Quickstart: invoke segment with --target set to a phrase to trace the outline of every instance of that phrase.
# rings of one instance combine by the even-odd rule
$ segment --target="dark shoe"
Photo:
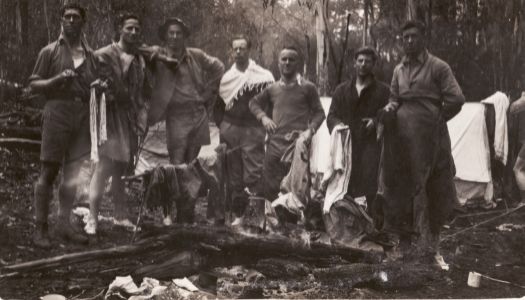
[[[68,241],[69,241],[82,244],[86,244],[89,242],[89,238],[84,235],[77,232],[69,225],[70,226],[63,224],[56,229],[56,236]]]
[[[37,222],[35,231],[33,235],[33,243],[35,246],[43,249],[47,249],[51,248],[51,244],[48,235],[48,231],[47,224],[38,223]]]

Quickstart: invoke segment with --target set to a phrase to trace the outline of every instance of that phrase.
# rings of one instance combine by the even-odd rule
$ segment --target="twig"
[[[525,204],[521,203],[517,206],[517,207],[502,214],[476,224],[472,226],[459,231],[453,234],[446,236],[441,239],[441,241],[444,241],[462,233],[469,231],[480,226],[491,222],[497,219],[508,215],[519,210],[520,209],[525,206]]]
[[[511,282],[498,279],[490,277],[486,275],[478,273],[480,276],[485,278],[496,282],[508,284],[513,286],[525,289],[525,286],[522,286]]]
[[[71,298],[71,300],[75,300],[79,298],[77,297],[79,297],[85,293],[85,290],[81,290],[83,291],[81,292],[77,295]]]
[[[35,145],[40,145],[40,141],[27,139],[13,138],[0,138],[0,144],[4,144],[17,143]]]
[[[105,288],[100,291],[102,292],[100,292],[94,296],[89,298],[85,298],[77,299],[78,300],[92,300],[99,299],[100,296],[102,296],[106,289]]]
[[[507,209],[501,209],[499,210],[487,211],[483,212],[467,214],[458,215],[455,217],[460,218],[473,217],[487,215],[503,212],[507,212],[509,210]]]

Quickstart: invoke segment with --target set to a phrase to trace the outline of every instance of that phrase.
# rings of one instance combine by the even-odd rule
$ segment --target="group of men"
[[[47,224],[49,202],[52,198],[52,186],[61,166],[63,177],[58,194],[60,206],[57,235],[76,242],[86,242],[86,237],[74,231],[69,224],[69,216],[76,189],[75,182],[81,162],[90,149],[89,122],[89,101],[91,88],[98,94],[105,93],[107,100],[107,141],[99,147],[100,159],[96,166],[90,189],[90,219],[85,229],[89,233],[96,233],[98,206],[108,178],[112,177],[112,191],[116,217],[124,217],[124,188],[121,177],[133,165],[138,146],[148,126],[162,120],[166,121],[166,139],[171,164],[187,164],[196,158],[202,146],[210,143],[209,119],[212,109],[220,131],[220,142],[226,144],[228,151],[227,168],[235,218],[232,225],[240,225],[250,195],[258,195],[272,201],[278,198],[281,182],[289,170],[281,161],[283,154],[295,141],[289,134],[296,131],[302,140],[310,141],[326,117],[315,85],[300,76],[301,56],[295,47],[284,47],[279,56],[280,79],[276,82],[271,73],[250,59],[251,41],[245,36],[232,37],[233,65],[226,73],[222,62],[198,49],[185,47],[190,29],[178,18],[168,19],[159,29],[159,36],[166,45],[145,47],[140,41],[141,21],[134,15],[125,15],[120,20],[118,29],[119,39],[110,45],[93,52],[82,38],[81,30],[86,20],[85,9],[72,3],[62,9],[62,33],[57,41],[45,47],[40,53],[30,81],[30,88],[47,96],[43,124],[40,176],[35,186],[35,204],[36,226],[33,243],[44,248],[50,247]],[[355,52],[355,76],[335,89],[326,124],[331,132],[339,123],[350,127],[352,142],[352,167],[348,192],[350,198],[365,197],[370,207],[382,211],[382,229],[395,235],[401,244],[411,245],[414,241],[435,251],[441,226],[456,196],[452,181],[454,170],[446,121],[458,113],[465,99],[448,65],[428,52],[424,45],[424,26],[417,22],[408,22],[401,30],[406,55],[394,71],[390,88],[374,78],[373,69],[379,57],[374,48],[364,47]],[[167,205],[164,209],[167,224],[171,207]],[[217,93],[221,99],[214,106]]]

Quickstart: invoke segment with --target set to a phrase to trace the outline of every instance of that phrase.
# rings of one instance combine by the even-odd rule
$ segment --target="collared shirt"
[[[224,64],[217,58],[210,56],[200,49],[194,48],[186,48],[186,52],[177,67],[173,68],[159,60],[152,61],[150,65],[155,79],[155,83],[151,97],[151,103],[148,120],[153,124],[161,120],[165,115],[167,108],[175,108],[171,112],[177,113],[176,107],[188,106],[192,107],[197,106],[211,106],[214,102],[215,97],[218,91],[220,80],[224,72]],[[167,49],[162,47],[155,46],[148,49],[150,59],[154,59],[156,54],[168,55]]]
[[[193,104],[201,105],[205,105],[206,101],[199,91],[199,88],[196,82],[195,74],[192,73],[191,67],[188,61],[188,56],[186,52],[181,60],[174,74],[174,88],[171,100],[171,105],[180,106],[187,106]]]
[[[426,99],[439,106],[443,106],[446,119],[450,118],[459,112],[461,106],[465,101],[462,91],[454,76],[450,67],[447,63],[429,53],[425,49],[415,60],[405,56],[400,64],[398,64],[394,70],[390,89],[391,95],[389,101],[393,102],[408,101],[422,99]]]
[[[97,66],[93,51],[89,46],[86,41],[81,40],[81,45],[84,50],[85,60],[75,69],[70,47],[61,33],[58,40],[48,45],[41,50],[39,54],[33,72],[28,81],[52,78],[67,69],[74,70],[78,76],[73,78],[57,87],[45,92],[46,97],[50,100],[55,99],[67,99],[79,98],[83,100],[89,99],[90,84],[96,79]]]

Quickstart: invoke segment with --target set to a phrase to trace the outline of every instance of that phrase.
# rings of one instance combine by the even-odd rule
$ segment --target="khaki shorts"
[[[40,159],[47,162],[67,163],[71,161],[86,157],[90,152],[89,113],[89,107],[88,103],[62,100],[51,100],[46,103],[43,114],[42,139]]]

